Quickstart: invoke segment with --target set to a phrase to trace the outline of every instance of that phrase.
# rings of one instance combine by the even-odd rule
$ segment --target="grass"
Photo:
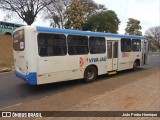
[[[2,68],[7,68],[12,69],[13,63],[13,49],[12,40],[12,36],[0,35],[0,70],[4,69]]]

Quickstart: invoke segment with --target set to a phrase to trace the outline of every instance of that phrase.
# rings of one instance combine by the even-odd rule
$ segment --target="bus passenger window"
[[[108,59],[112,58],[112,42],[107,42],[107,58],[110,58]]]
[[[14,24],[12,24],[10,23],[8,27],[9,29],[13,29],[14,28]]]
[[[47,56],[47,51],[45,47],[46,46],[43,46],[39,47],[39,55],[42,56]]]
[[[105,39],[104,37],[90,37],[89,40],[90,53],[93,54],[98,54],[105,53],[106,52],[106,48]]]
[[[42,46],[42,52],[39,51],[39,55],[42,57],[47,56],[63,56],[67,54],[66,40],[66,36],[62,34],[52,34],[44,33],[40,33],[38,36],[38,48],[41,48]]]
[[[4,28],[5,24],[4,22],[1,22],[1,28]]]
[[[64,47],[59,47],[60,51],[61,56],[62,55],[65,55],[66,54],[65,51]]]
[[[2,28],[2,22],[0,22],[0,28]]]
[[[122,38],[121,41],[121,52],[131,52],[131,39],[126,38]]]
[[[73,35],[68,35],[67,39],[68,47],[68,51],[69,55],[81,55],[88,54],[89,50],[88,49],[88,37],[87,36]]]
[[[132,51],[141,51],[141,40],[139,39],[132,39]]]
[[[53,51],[52,47],[47,47],[47,54],[48,56],[52,56],[53,55]]]

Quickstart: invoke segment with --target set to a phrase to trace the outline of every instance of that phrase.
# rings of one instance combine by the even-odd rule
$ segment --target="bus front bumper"
[[[16,71],[15,70],[15,75],[19,78],[27,82],[28,84],[33,85],[37,85],[37,76],[36,72],[31,72],[27,75],[24,75]]]

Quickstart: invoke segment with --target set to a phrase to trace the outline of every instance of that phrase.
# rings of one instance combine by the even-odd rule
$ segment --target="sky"
[[[103,4],[110,10],[111,10],[115,11],[117,15],[121,22],[121,24],[119,26],[119,31],[117,31],[121,34],[123,34],[125,33],[124,29],[125,29],[127,24],[128,18],[133,18],[139,20],[140,20],[141,23],[140,24],[142,28],[142,33],[144,34],[147,29],[151,27],[160,26],[160,0],[94,0],[96,3]]]
[[[119,26],[119,29],[118,33],[123,34],[125,33],[125,29],[127,24],[128,18],[133,18],[139,20],[140,20],[141,23],[140,24],[142,28],[142,30],[141,30],[144,35],[145,31],[151,27],[160,26],[160,0],[93,0],[97,3],[100,4],[104,4],[108,10],[112,10],[116,12],[117,15],[121,22]],[[33,24],[33,25],[44,26],[49,27],[50,23],[46,21],[42,20],[42,18],[40,14],[36,19],[36,20]],[[3,17],[6,15],[1,10],[0,13],[2,13],[0,16],[0,20],[3,20]],[[15,20],[14,20],[13,22],[20,22]]]

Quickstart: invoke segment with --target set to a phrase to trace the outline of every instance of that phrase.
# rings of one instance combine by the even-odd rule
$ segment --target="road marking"
[[[12,107],[17,106],[22,104],[24,103],[19,103],[14,105],[13,105],[2,108],[0,110],[2,110]]]

